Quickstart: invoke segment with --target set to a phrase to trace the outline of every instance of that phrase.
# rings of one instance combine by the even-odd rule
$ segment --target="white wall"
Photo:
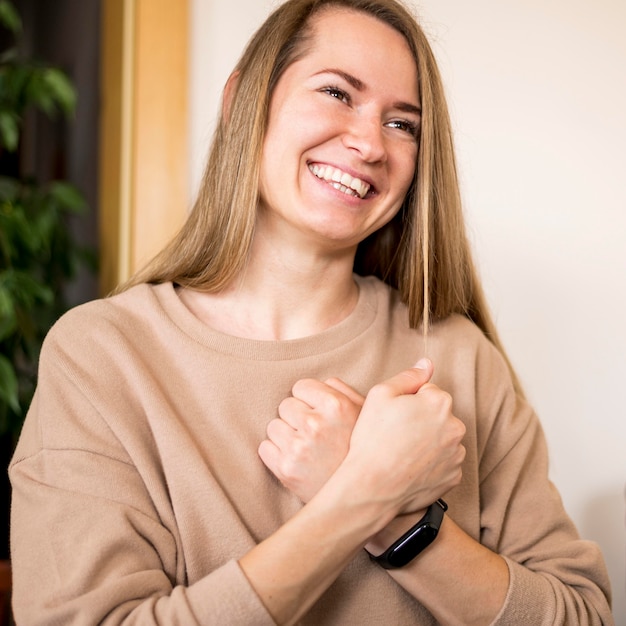
[[[514,0],[505,3],[494,0],[416,0],[415,6],[432,41],[446,83],[456,135],[460,171],[469,227],[488,295],[508,351],[545,426],[551,452],[552,476],[583,536],[598,542],[604,551],[613,584],[615,613],[618,626],[626,626],[624,490],[626,479],[626,404],[621,396],[626,386],[626,328],[621,317],[626,309],[626,23],[626,2],[619,0]],[[276,2],[253,0],[193,0],[192,130],[190,144],[192,167],[190,185],[196,190],[222,86],[249,35]]]
[[[191,33],[190,102],[190,175],[191,198],[195,196],[205,164],[208,148],[221,100],[222,89],[250,37],[268,14],[274,3],[264,0],[190,0]]]

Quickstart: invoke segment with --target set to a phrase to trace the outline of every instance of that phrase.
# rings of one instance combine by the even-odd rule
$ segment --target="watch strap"
[[[370,558],[385,569],[392,569],[405,566],[433,542],[438,534],[444,514],[448,507],[444,500],[440,499],[429,506],[424,516],[397,540],[384,552],[380,555],[373,557],[370,553]]]

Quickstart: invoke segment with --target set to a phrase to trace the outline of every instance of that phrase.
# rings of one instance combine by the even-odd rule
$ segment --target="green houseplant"
[[[35,387],[38,356],[43,339],[52,324],[68,307],[63,291],[82,265],[94,266],[94,254],[76,241],[67,226],[68,217],[86,210],[84,199],[75,187],[63,181],[40,182],[20,167],[20,141],[25,113],[30,109],[36,109],[50,119],[58,115],[70,116],[74,110],[76,99],[75,90],[70,80],[60,69],[22,57],[15,44],[0,52],[0,435],[15,437],[20,430]],[[21,19],[9,0],[0,0],[0,28],[14,41],[21,31]]]

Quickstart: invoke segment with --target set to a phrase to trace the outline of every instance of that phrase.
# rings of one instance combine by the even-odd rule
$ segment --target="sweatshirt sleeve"
[[[187,584],[180,540],[176,531],[176,520],[166,519],[156,505],[147,481],[155,479],[142,474],[121,443],[68,373],[67,358],[58,341],[47,341],[42,352],[38,387],[9,470],[13,489],[11,520],[11,541],[13,580],[13,609],[17,624],[39,625],[138,624],[183,624],[191,626],[200,624],[273,625],[273,621],[234,559],[229,560],[192,584]],[[115,394],[115,389],[105,389],[104,393]]]
[[[198,625],[202,624],[273,625],[273,621],[251,587],[235,560],[231,560],[191,586],[177,585],[167,566],[174,550],[172,538],[156,519],[123,500],[133,496],[132,468],[112,468],[113,460],[69,450],[58,455],[45,450],[33,458],[20,461],[12,467],[14,495],[12,510],[13,607],[16,623],[33,625],[64,624],[107,624],[173,624]],[[43,480],[42,474],[53,470],[59,464],[67,464],[67,468],[84,472],[75,485]],[[86,489],[89,478],[95,482],[108,483],[108,488]],[[105,492],[119,489],[120,498]],[[125,473],[129,481],[121,479]]]
[[[573,625],[584,626],[614,623],[610,607],[610,586],[607,572],[598,545],[582,540],[564,509],[560,496],[548,476],[548,454],[544,434],[537,416],[525,401],[515,392],[504,360],[491,344],[484,341],[478,352],[476,367],[477,431],[481,509],[481,542],[505,558],[510,571],[510,584],[506,601],[493,626],[528,624],[539,626]]]

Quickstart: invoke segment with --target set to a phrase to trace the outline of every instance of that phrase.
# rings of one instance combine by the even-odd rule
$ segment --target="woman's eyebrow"
[[[347,82],[354,88],[359,91],[363,91],[365,88],[365,83],[351,74],[340,69],[332,68],[325,68],[314,74],[317,75],[327,73],[333,74],[337,75],[342,78]]]
[[[316,75],[328,73],[330,74],[334,74],[340,77],[350,84],[353,88],[360,92],[364,91],[366,87],[365,83],[360,79],[345,71],[337,68],[325,68],[314,74]],[[399,102],[394,103],[394,107],[401,111],[418,115],[421,115],[421,107],[412,103],[406,102]]]
[[[398,102],[394,103],[394,107],[403,112],[420,116],[422,111],[420,106],[413,104],[405,102]]]

